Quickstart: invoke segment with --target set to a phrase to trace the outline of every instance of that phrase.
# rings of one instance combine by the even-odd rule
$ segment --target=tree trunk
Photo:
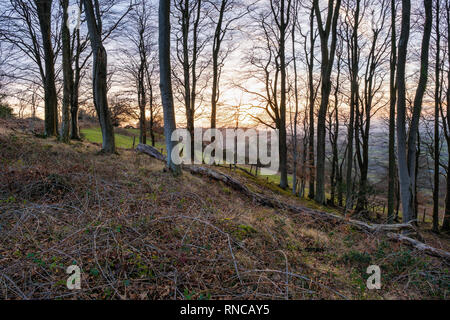
[[[76,43],[76,52],[74,58],[74,78],[72,87],[71,100],[71,139],[79,140],[81,139],[78,120],[79,106],[79,91],[81,76],[80,58],[81,52],[80,33],[79,29],[75,30]],[[80,11],[81,9],[81,2],[80,4]]]
[[[419,81],[414,101],[413,112],[411,124],[408,137],[408,143],[406,140],[406,127],[405,123],[406,113],[406,103],[405,70],[407,49],[407,45],[409,37],[410,19],[410,12],[411,8],[409,0],[403,0],[402,19],[402,28],[400,38],[398,56],[398,71],[397,75],[398,95],[397,130],[399,178],[400,180],[400,194],[402,205],[403,221],[408,222],[412,220],[415,215],[414,210],[415,171],[416,163],[416,142],[423,97],[426,87],[428,71],[428,62],[429,44],[431,32],[432,17],[431,0],[424,0],[426,16],[421,54],[421,68]]]
[[[399,183],[400,195],[403,211],[403,222],[409,222],[412,216],[410,204],[411,199],[410,180],[410,174],[408,171],[406,155],[406,125],[405,121],[406,113],[406,94],[405,71],[407,52],[407,47],[409,38],[410,26],[410,11],[411,9],[410,0],[402,0],[402,14],[401,31],[398,50],[397,79],[398,104],[397,107],[397,137],[398,159]]]
[[[308,157],[309,161],[308,165],[309,169],[309,190],[308,197],[313,200],[315,196],[315,155],[314,151],[315,131],[315,116],[314,112],[315,102],[314,74],[314,48],[315,44],[314,29],[314,8],[312,6],[310,16],[310,52],[308,68],[308,75],[309,97],[309,148]]]
[[[171,138],[172,133],[176,128],[174,106],[172,87],[171,76],[170,47],[170,2],[165,0],[159,0],[159,53],[160,75],[160,81],[161,97],[164,115],[164,131],[166,143],[167,157],[167,165],[174,175],[181,175],[181,170],[180,166],[172,162],[171,156],[173,148],[176,144]]]
[[[295,50],[295,22],[292,25],[291,37],[293,57],[294,81],[294,88],[295,110],[294,118],[293,135],[293,170],[292,177],[293,179],[292,194],[296,196],[297,190],[297,175],[298,153],[297,147],[298,145],[297,129],[298,119],[299,104],[298,87],[298,81],[297,64]],[[297,14],[295,14],[295,19],[297,18]]]
[[[447,175],[446,179],[447,185],[446,191],[445,206],[444,218],[442,228],[441,230],[445,232],[450,232],[450,173],[449,175],[450,169],[450,156],[447,163]],[[447,53],[448,63],[450,66],[450,42],[448,39],[450,39],[450,4],[447,0],[446,5],[446,10],[447,30],[447,42],[448,48]],[[447,97],[446,121],[447,121],[446,125],[450,130],[450,85],[447,85]],[[450,70],[447,70],[447,83],[450,84]],[[447,150],[450,150],[450,140],[447,136]]]
[[[348,145],[347,150],[347,156],[346,189],[346,203],[345,210],[348,211],[353,209],[352,174],[353,170],[352,166],[353,156],[353,143],[355,130],[354,126],[355,120],[355,111],[359,108],[358,104],[359,100],[359,89],[358,82],[359,60],[358,35],[360,4],[360,0],[356,0],[356,9],[353,18],[354,22],[351,39],[349,45],[350,57],[349,66],[350,68],[349,72],[351,77],[350,108],[349,123],[348,128],[347,141]],[[355,134],[355,140],[357,137]],[[356,143],[358,146],[358,141]]]
[[[281,0],[280,5],[281,5],[280,9],[281,13],[280,14],[281,18],[280,25],[280,46],[279,50],[280,62],[280,72],[281,76],[280,93],[280,115],[279,138],[280,176],[280,187],[285,190],[288,186],[287,169],[287,145],[286,122],[286,93],[287,89],[286,84],[286,61],[285,52],[286,30],[288,24],[286,20],[285,13],[285,0]],[[289,16],[289,10],[292,9],[288,6],[287,10]]]
[[[63,76],[63,92],[62,115],[61,135],[60,138],[62,142],[68,143],[70,140],[70,114],[71,96],[73,89],[73,73],[71,61],[71,56],[70,31],[68,27],[68,8],[69,0],[61,0],[61,4],[63,11],[63,16],[61,30],[62,30],[62,34]]]
[[[147,125],[145,110],[146,112],[146,97],[145,82],[146,60],[146,54],[145,49],[146,51],[144,40],[144,33],[145,29],[143,28],[139,30],[139,47],[140,63],[137,76],[138,84],[138,103],[140,111],[139,124],[140,131],[139,138],[139,142],[143,144],[147,144],[147,132],[146,123]]]
[[[395,191],[395,179],[396,175],[395,170],[395,116],[396,94],[396,82],[395,78],[397,54],[396,35],[396,7],[395,0],[391,0],[391,47],[390,70],[390,100],[389,123],[389,158],[388,181],[388,223],[393,223],[394,215],[394,207],[395,201],[394,197]]]
[[[44,85],[45,99],[45,136],[58,136],[58,120],[57,99],[57,95],[55,83],[54,55],[51,38],[51,18],[52,0],[35,0],[42,38],[44,52],[45,70],[45,81]]]
[[[318,115],[317,124],[317,155],[316,178],[316,189],[315,198],[316,202],[323,204],[325,203],[325,155],[326,133],[326,113],[328,106],[329,98],[331,90],[331,73],[335,54],[337,33],[336,29],[338,20],[341,1],[337,0],[334,9],[333,6],[334,0],[329,0],[328,16],[325,30],[323,25],[318,0],[314,0],[315,15],[317,19],[321,44],[322,57],[321,66],[322,83],[321,92],[321,102]],[[328,46],[328,42],[330,34],[330,25],[332,25],[331,34],[332,38],[329,50]]]
[[[212,81],[211,104],[211,127],[212,129],[216,128],[217,108],[217,104],[219,96],[219,53],[221,48],[221,44],[223,39],[222,32],[222,27],[225,10],[227,2],[226,0],[222,0],[219,11],[219,15],[214,35],[212,53],[212,60],[213,76]]]
[[[333,118],[333,114],[330,114],[329,120],[330,124],[330,132],[329,132],[332,151],[332,156],[331,167],[332,169],[330,179],[330,204],[334,206],[336,203],[336,187],[340,188],[338,187],[339,166],[338,148],[339,138],[339,99],[340,80],[341,66],[341,57],[342,51],[340,50],[337,54],[337,73],[334,94],[334,131],[332,126]]]
[[[440,155],[439,148],[439,115],[440,93],[440,29],[439,27],[440,21],[439,17],[440,13],[440,0],[436,0],[436,51],[435,74],[435,103],[434,136],[434,179],[433,202],[433,225],[432,230],[437,233],[439,230],[439,163],[439,159]]]
[[[102,145],[102,152],[107,153],[116,153],[114,132],[111,119],[110,111],[108,107],[107,94],[107,54],[102,42],[101,33],[101,17],[95,14],[92,0],[84,0],[86,19],[87,20],[91,46],[93,54],[93,88],[94,102],[101,128],[103,140]],[[97,14],[99,14],[99,5],[98,0],[94,0]]]

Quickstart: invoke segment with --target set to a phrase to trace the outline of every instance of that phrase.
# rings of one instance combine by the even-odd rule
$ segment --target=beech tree
[[[125,46],[121,49],[125,53],[125,58],[123,62],[123,67],[129,76],[126,80],[134,83],[137,96],[137,100],[139,111],[139,143],[147,144],[147,116],[146,118],[147,105],[150,105],[150,119],[154,114],[154,101],[153,88],[152,84],[153,80],[151,75],[153,68],[151,65],[153,46],[156,46],[153,36],[153,26],[151,25],[152,13],[153,8],[149,5],[147,1],[142,0],[136,4],[131,12],[127,21],[126,32],[125,38],[129,41],[130,45]],[[150,121],[150,132],[154,146],[153,118]]]
[[[317,27],[319,31],[321,46],[321,100],[317,120],[317,153],[316,176],[316,185],[315,200],[319,203],[325,203],[325,154],[326,132],[325,121],[326,123],[326,112],[328,107],[331,88],[331,75],[336,49],[337,25],[341,3],[341,0],[329,0],[328,5],[327,16],[324,25],[322,18],[322,14],[320,9],[318,0],[313,1],[317,22]],[[331,43],[329,44],[330,34],[331,36]]]
[[[346,30],[348,58],[348,65],[351,84],[350,95],[350,103],[349,120],[347,138],[347,156],[346,189],[346,210],[351,210],[353,207],[353,186],[352,182],[353,162],[353,144],[355,136],[355,113],[359,106],[359,85],[358,81],[359,73],[360,48],[358,43],[359,35],[359,26],[361,22],[362,16],[360,13],[361,9],[361,0],[355,0],[355,9],[349,6],[346,11],[347,13],[345,21],[346,26]]]
[[[170,41],[170,2],[165,0],[159,0],[159,53],[160,75],[160,85],[164,116],[164,130],[167,154],[167,162],[168,168],[172,171],[174,175],[181,175],[181,170],[180,166],[172,162],[171,155],[174,147],[176,143],[171,140],[172,132],[176,129],[174,105],[171,76]]]
[[[182,76],[178,76],[175,72],[176,79],[181,88],[180,90],[185,109],[186,119],[186,125],[191,137],[191,158],[194,159],[194,131],[196,112],[198,107],[199,81],[208,64],[210,59],[202,60],[201,55],[204,51],[209,39],[204,22],[206,20],[207,14],[205,7],[205,0],[175,0],[174,6],[179,24],[179,30],[176,36],[176,57],[182,69]]]
[[[232,32],[234,27],[233,24],[244,16],[248,11],[244,11],[240,10],[241,3],[237,0],[209,0],[208,2],[212,5],[214,13],[211,14],[211,22],[215,24],[212,48],[212,73],[211,96],[211,128],[216,128],[217,112],[217,106],[220,96],[220,78],[225,60],[233,49],[234,46],[230,44],[225,48],[223,48],[223,43],[227,36]]]
[[[427,83],[428,73],[429,44],[430,42],[432,22],[432,0],[424,0],[425,12],[425,20],[421,51],[421,59],[420,76],[414,100],[411,123],[408,136],[406,130],[406,96],[405,73],[407,51],[410,29],[410,17],[411,5],[410,0],[402,0],[402,20],[400,37],[398,51],[397,82],[398,90],[397,121],[397,137],[398,159],[398,167],[400,183],[400,193],[402,208],[403,222],[408,222],[414,219],[416,215],[415,209],[416,167],[416,147],[421,110],[423,97]]]
[[[106,153],[115,153],[116,151],[114,131],[111,119],[110,111],[108,107],[107,92],[107,53],[103,45],[102,32],[102,22],[100,14],[99,0],[94,0],[94,4],[91,0],[83,0],[88,27],[93,57],[93,87],[94,105],[97,113],[101,128],[103,141],[102,144],[102,151]]]

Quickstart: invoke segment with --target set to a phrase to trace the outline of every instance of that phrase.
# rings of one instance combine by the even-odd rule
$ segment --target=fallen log
[[[144,153],[148,155],[161,161],[166,161],[166,157],[155,148],[149,145],[142,144],[138,144],[138,145],[136,148],[137,151]]]
[[[359,228],[373,232],[382,231],[396,231],[406,229],[413,229],[412,224],[370,224],[360,221],[346,218],[335,214],[314,210],[301,206],[295,206],[281,202],[276,199],[265,196],[251,191],[243,184],[230,176],[207,167],[193,166],[189,166],[188,168],[191,173],[203,175],[218,181],[221,181],[236,190],[244,193],[255,201],[262,205],[280,209],[286,209],[293,212],[301,214],[306,214],[317,217],[317,216],[321,216],[326,219],[331,220],[336,220],[353,225]]]
[[[418,250],[433,256],[440,257],[450,262],[450,253],[442,250],[431,247],[421,242],[401,234],[392,233],[391,231],[414,230],[414,226],[410,223],[400,224],[370,224],[357,220],[350,219],[339,215],[316,210],[301,206],[296,206],[282,202],[278,200],[252,191],[242,183],[236,179],[228,175],[208,167],[191,165],[183,165],[183,169],[188,170],[191,174],[195,174],[205,176],[217,181],[221,181],[235,190],[240,192],[246,195],[254,201],[261,205],[273,208],[289,210],[294,213],[311,216],[315,218],[320,217],[325,220],[349,224],[361,230],[373,233],[382,232],[387,232],[387,237],[391,240],[400,241],[412,246]],[[166,159],[160,152],[151,146],[139,144],[136,149],[153,157],[162,161]]]
[[[450,261],[450,253],[446,251],[432,247],[412,238],[406,236],[401,234],[397,234],[389,232],[388,234],[387,232],[387,237],[392,240],[397,241],[403,242],[409,245],[418,250],[433,256],[443,258],[447,260],[448,261]]]

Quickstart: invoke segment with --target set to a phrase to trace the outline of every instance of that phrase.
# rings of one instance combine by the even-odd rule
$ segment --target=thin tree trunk
[[[440,36],[440,29],[439,27],[440,21],[439,17],[440,13],[440,0],[436,0],[436,5],[436,50],[435,73],[435,104],[434,135],[434,179],[433,202],[433,225],[432,230],[437,233],[439,230],[439,160],[440,156],[439,147],[439,116],[440,94]]]
[[[394,197],[395,191],[395,179],[396,175],[395,160],[395,116],[396,94],[396,82],[395,78],[396,70],[397,50],[396,39],[396,7],[395,0],[391,0],[391,47],[390,70],[390,100],[389,123],[389,153],[388,186],[388,223],[393,223],[394,215],[394,207],[395,201]]]
[[[146,101],[145,78],[145,67],[147,62],[146,59],[146,54],[145,49],[146,51],[144,40],[144,35],[145,29],[141,24],[141,28],[139,31],[139,45],[140,63],[138,71],[138,102],[140,111],[139,124],[140,133],[139,136],[139,142],[143,144],[147,144],[147,132],[146,123],[147,125],[145,110],[146,112]]]
[[[310,16],[310,53],[308,67],[308,75],[309,97],[309,149],[308,156],[309,178],[309,190],[308,197],[313,200],[315,196],[315,155],[314,151],[315,131],[315,116],[314,112],[315,100],[314,75],[314,48],[315,44],[314,29],[314,8],[312,6]]]
[[[61,4],[63,11],[63,16],[61,29],[62,31],[62,35],[63,75],[63,92],[62,115],[61,135],[60,138],[62,142],[68,143],[70,140],[70,114],[71,94],[73,90],[73,72],[71,63],[70,32],[68,25],[68,8],[69,0],[61,0]]]
[[[349,45],[350,57],[349,62],[351,81],[351,91],[349,123],[348,127],[347,142],[348,143],[347,154],[346,191],[346,203],[345,210],[348,211],[353,209],[353,193],[352,176],[353,170],[352,166],[354,133],[358,131],[354,129],[355,119],[355,110],[359,109],[358,103],[359,99],[358,73],[359,69],[358,27],[360,19],[359,15],[360,9],[360,0],[356,0],[356,9],[353,18],[354,22],[351,39]],[[356,141],[357,146],[359,146],[358,141]],[[357,137],[355,134],[355,140]]]
[[[294,88],[295,106],[294,125],[293,132],[294,130],[293,139],[293,175],[292,173],[293,181],[292,192],[294,196],[297,191],[297,174],[298,152],[297,148],[298,144],[297,130],[298,116],[299,103],[298,90],[298,80],[297,67],[295,49],[295,23],[293,23],[292,28],[291,35],[293,59],[294,77]],[[297,16],[295,13],[295,19]]]
[[[212,129],[216,128],[217,108],[217,104],[219,96],[219,55],[223,38],[222,33],[222,27],[225,10],[227,2],[226,0],[222,0],[220,5],[218,21],[216,27],[214,35],[212,53],[212,60],[213,76],[212,81],[211,104],[211,127]]]
[[[80,58],[81,52],[80,33],[79,28],[75,30],[76,46],[76,52],[74,58],[74,74],[71,97],[71,139],[79,140],[81,139],[78,120],[79,106],[79,91],[81,76]],[[82,1],[80,4],[80,12],[81,10]]]
[[[441,230],[444,232],[450,232],[450,156],[447,163],[447,175],[446,179],[447,185],[446,190],[445,207],[444,218],[442,228]],[[448,39],[450,39],[450,4],[447,0],[446,5],[446,10],[447,30],[447,43],[448,47],[447,52],[448,63],[450,67],[450,42]],[[447,121],[446,125],[450,130],[450,85],[447,85],[447,92],[446,121]],[[450,138],[446,136],[447,146],[447,150],[450,150]],[[447,83],[450,84],[450,70],[447,70]]]
[[[287,7],[287,16],[285,16],[285,0],[281,0],[280,5],[281,16],[280,25],[280,45],[279,49],[281,82],[280,85],[280,115],[279,138],[280,176],[280,187],[285,190],[288,186],[287,169],[287,144],[286,121],[286,93],[287,89],[286,84],[286,54],[285,50],[286,30],[288,25],[289,13],[291,9],[289,3]]]
[[[334,94],[334,130],[332,133],[332,124],[333,119],[331,114],[329,119],[330,125],[330,142],[332,146],[332,159],[331,164],[332,168],[330,180],[330,185],[331,191],[330,202],[333,207],[336,203],[336,188],[338,183],[339,169],[338,147],[339,139],[339,109],[338,111],[339,103],[338,101],[340,84],[341,60],[341,53],[339,51],[337,59],[337,73]]]

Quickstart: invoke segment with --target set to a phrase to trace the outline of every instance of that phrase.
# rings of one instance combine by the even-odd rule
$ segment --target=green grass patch
[[[100,128],[96,127],[97,128],[89,128],[81,129],[81,133],[84,135],[85,139],[91,142],[102,144],[102,134]],[[131,149],[133,146],[133,136],[128,136],[116,133],[115,134],[115,139],[116,147],[120,148]],[[139,129],[126,129],[135,136],[135,147],[139,142]],[[163,150],[163,153],[165,153],[165,145],[159,142],[155,142],[155,146],[159,151]],[[151,146],[151,139],[147,139],[147,144]]]

